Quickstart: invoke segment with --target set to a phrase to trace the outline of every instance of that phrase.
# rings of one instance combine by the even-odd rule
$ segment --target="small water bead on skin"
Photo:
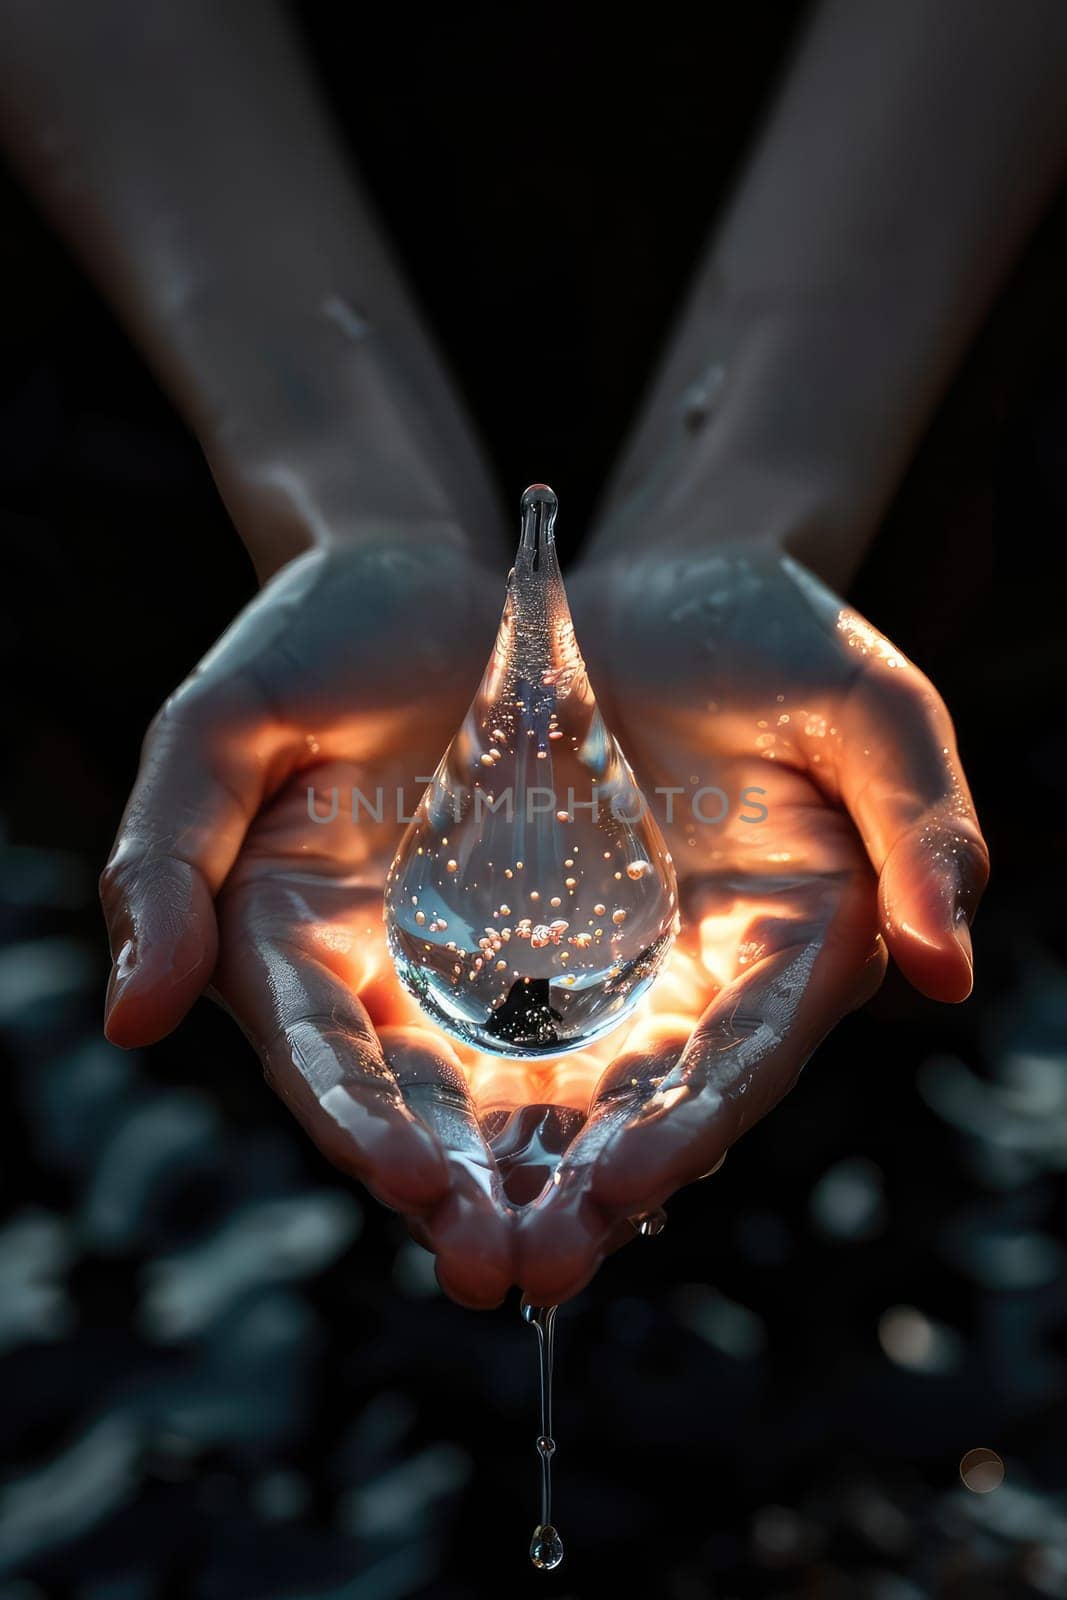
[[[423,797],[388,875],[384,910],[390,951],[402,982],[434,1021],[470,1046],[509,1057],[545,1057],[579,1050],[623,1022],[656,979],[677,932],[677,890],[671,856],[622,752],[601,718],[574,632],[554,546],[555,495],[544,485],[533,485],[522,497],[522,531],[496,644],[474,701]],[[515,906],[509,964],[501,964],[483,940]],[[563,909],[568,917],[560,931],[552,916]],[[436,936],[448,924],[448,942]]]
[[[655,1210],[630,1219],[638,1235],[645,1238],[653,1238],[659,1235],[666,1225],[667,1219],[665,1211],[660,1207]]]

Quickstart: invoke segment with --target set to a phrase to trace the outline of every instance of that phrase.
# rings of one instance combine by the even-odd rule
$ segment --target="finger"
[[[591,1180],[601,1151],[635,1114],[678,1060],[689,1033],[676,1029],[657,1032],[644,1044],[617,1057],[599,1082],[585,1126],[572,1143],[557,1171],[556,1180],[535,1203],[523,1209],[518,1216],[517,1280],[531,1303],[558,1304],[574,1296],[591,1279],[606,1256],[635,1236],[622,1207],[603,1204],[591,1192]]]
[[[597,1086],[586,1125],[566,1154],[554,1187],[519,1219],[519,1282],[531,1299],[567,1299],[588,1282],[620,1237],[620,1223],[656,1208],[677,1188],[716,1169],[730,1144],[789,1089],[814,1046],[844,1012],[864,1002],[882,980],[886,952],[877,935],[874,885],[863,867],[820,880],[805,896],[803,914],[760,921],[766,954],[718,991],[693,1034],[675,1018],[651,1019],[647,1033],[612,1064]]]
[[[223,900],[221,955],[213,987],[253,1043],[262,1061],[265,1077],[327,1159],[365,1184],[384,1203],[404,1212],[427,1213],[446,1195],[451,1177],[440,1142],[406,1104],[364,1008],[352,989],[298,943],[258,931],[252,896],[238,895]]]
[[[111,1041],[126,1046],[152,1043],[176,1026],[210,978],[217,956],[217,929],[213,898],[233,862],[264,794],[266,774],[283,736],[267,727],[256,695],[233,681],[225,691],[203,691],[194,678],[166,703],[146,734],[139,771],[100,888],[114,964],[105,1005],[105,1030]]]
[[[482,1135],[468,1086],[452,1047],[439,1034],[415,1027],[382,1028],[380,1039],[385,1058],[394,1075],[406,1104],[436,1136],[448,1162],[449,1188],[420,1229],[420,1238],[437,1256],[437,1278],[449,1296],[468,1307],[483,1308],[499,1305],[514,1280],[512,1215],[506,1204],[496,1163]]]
[[[653,1210],[680,1186],[710,1172],[736,1140],[777,1103],[791,1087],[817,1044],[845,1012],[863,1003],[876,988],[884,971],[885,953],[877,934],[870,883],[857,873],[844,882],[836,912],[822,930],[770,954],[721,990],[708,1008],[674,1066],[644,1097],[635,1115],[620,1119],[601,1143],[589,1181],[590,1198],[611,1216]]]
[[[841,712],[838,775],[840,791],[879,877],[880,924],[892,956],[911,983],[932,998],[950,1002],[965,999],[973,984],[973,955],[969,926],[988,878],[988,855],[959,757],[953,726],[944,702],[924,676],[886,643],[887,655],[874,650]]]

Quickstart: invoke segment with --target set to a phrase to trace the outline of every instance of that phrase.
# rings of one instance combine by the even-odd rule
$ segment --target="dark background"
[[[677,1196],[664,1234],[619,1253],[559,1318],[557,1516],[569,1553],[556,1575],[534,1574],[524,1556],[536,1506],[534,1342],[516,1310],[470,1314],[435,1292],[430,1261],[399,1224],[326,1166],[266,1090],[237,1030],[206,1004],[152,1051],[122,1054],[99,1034],[107,954],[93,889],[132,777],[140,735],[154,709],[253,590],[251,572],[197,450],[101,303],[11,182],[2,188],[0,437],[6,778],[0,839],[0,1201],[0,1600],[256,1600],[463,1600],[480,1595],[642,1593],[678,1600],[1067,1596],[1067,1205],[1067,981],[1064,974],[1065,663],[1059,553],[1067,489],[1067,207],[1047,218],[940,410],[852,596],[934,679],[953,710],[996,870],[976,931],[977,994],[961,1008],[936,1008],[891,974],[880,996],[823,1045],[792,1097],[744,1141],[714,1180]],[[507,492],[543,477],[561,493],[563,551],[573,550],[676,302],[786,56],[799,8],[766,4],[649,14],[628,33],[523,8],[352,23],[347,8],[306,4],[299,13],[337,114],[478,418]],[[989,1495],[964,1488],[958,1465],[974,1446],[996,1450],[1007,1475]],[[1009,537],[993,583],[993,527]]]

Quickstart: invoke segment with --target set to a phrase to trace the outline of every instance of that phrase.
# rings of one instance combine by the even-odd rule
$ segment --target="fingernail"
[[[104,1018],[105,1032],[109,1024],[112,1013],[121,995],[126,984],[135,971],[137,964],[137,953],[135,940],[131,938],[124,942],[114,959],[110,975],[105,999]]]
[[[114,962],[114,970],[118,981],[125,982],[137,965],[137,950],[135,938],[131,937],[123,943]]]
[[[962,910],[957,913],[957,917],[953,930],[953,936],[966,961],[973,983],[974,961],[973,943],[969,925]]]

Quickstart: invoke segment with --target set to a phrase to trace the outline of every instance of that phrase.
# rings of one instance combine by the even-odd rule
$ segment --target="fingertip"
[[[454,1300],[473,1309],[490,1309],[501,1304],[515,1280],[510,1217],[493,1204],[477,1205],[453,1189],[430,1218],[427,1241],[436,1254],[436,1275],[443,1290]]]
[[[116,990],[113,973],[105,1001],[103,1032],[107,1041],[121,1049],[129,1050],[156,1042],[165,1033],[156,1033],[155,1024],[146,1015],[143,1006],[136,1005],[134,997],[128,997]]]
[[[438,1282],[450,1297],[467,1306],[485,1309],[500,1304],[515,1280],[512,1213],[503,1208],[493,1190],[488,1172],[484,1177],[472,1174],[469,1161],[452,1160],[451,1186],[429,1220],[428,1243],[436,1253]]]
[[[556,1305],[574,1297],[590,1282],[604,1259],[613,1230],[611,1221],[585,1197],[575,1205],[551,1204],[555,1196],[550,1196],[548,1205],[530,1207],[520,1221],[517,1267],[518,1282],[527,1300],[533,1304]]]
[[[974,988],[974,960],[973,943],[969,927],[965,919],[959,918],[945,947],[946,959],[940,964],[935,978],[936,988],[929,991],[932,998],[951,1004],[958,1004],[968,999]]]
[[[974,978],[974,953],[969,924],[988,877],[988,857],[980,837],[960,836],[949,839],[939,832],[931,837],[913,831],[888,857],[879,880],[879,910],[883,936],[898,967],[911,984],[928,997],[944,1003],[961,1003],[972,993]]]
[[[112,971],[105,1000],[104,1017],[104,1033],[108,1041],[124,1049],[151,1046],[167,1036],[184,1018],[209,981],[214,963],[211,947],[205,949],[194,965],[177,976],[160,976],[147,966],[124,973],[116,966]]]
[[[972,992],[974,975],[973,945],[966,916],[960,906],[956,884],[932,874],[911,879],[884,871],[879,888],[879,909],[883,936],[894,961],[908,982],[929,998],[946,1003],[960,1003]]]
[[[200,873],[186,862],[167,857],[150,867],[142,864],[134,868],[105,872],[104,902],[106,920],[114,956],[105,1002],[104,1032],[109,1041],[127,1049],[157,1043],[178,1025],[209,982],[217,960],[218,936],[213,899]]]
[[[922,994],[941,1003],[958,1004],[969,998],[974,986],[974,967],[973,948],[969,928],[964,924],[934,936],[907,924],[897,924],[886,936],[895,962],[905,978]]]
[[[502,1305],[511,1286],[511,1276],[453,1255],[438,1254],[435,1265],[435,1275],[442,1290],[451,1299],[465,1308],[475,1310],[492,1310]]]
[[[426,1245],[437,1254],[437,1279],[450,1298],[470,1308],[485,1309],[501,1304],[514,1280],[512,1213],[504,1201],[496,1166],[483,1138],[458,1057],[447,1039],[423,1026],[388,1026],[378,1031],[383,1054],[400,1087],[405,1103],[440,1142],[448,1172],[448,1187],[423,1229]]]
[[[965,972],[966,990],[959,998],[965,999],[973,989],[974,973],[974,956],[973,941],[969,925],[964,918],[958,921],[954,930],[954,937],[958,948],[963,958]]]
[[[145,1042],[131,1031],[124,1029],[121,1013],[116,1016],[106,1010],[104,1019],[103,1030],[104,1036],[108,1043],[122,1050],[129,1050],[137,1048]]]

